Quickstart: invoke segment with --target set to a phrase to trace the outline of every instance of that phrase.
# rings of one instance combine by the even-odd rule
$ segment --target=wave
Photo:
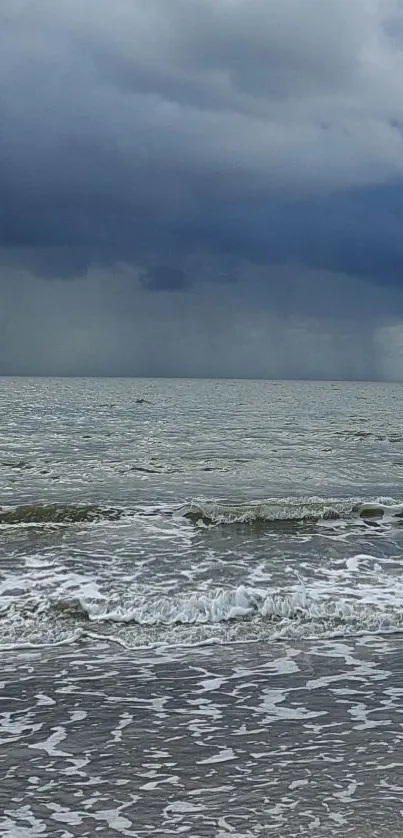
[[[358,501],[353,499],[330,499],[309,498],[305,499],[272,499],[262,502],[233,504],[202,502],[194,502],[180,509],[180,514],[195,525],[208,527],[224,524],[242,524],[258,526],[280,526],[298,524],[312,525],[321,521],[358,520],[362,522],[371,522],[381,519],[403,519],[403,505],[392,501],[386,502],[377,501],[371,502]]]
[[[385,635],[403,633],[403,612],[401,596],[383,585],[354,588],[355,592],[304,588],[303,584],[287,589],[262,589],[241,585],[237,587],[163,595],[150,592],[144,595],[116,592],[102,593],[92,584],[71,592],[63,586],[51,593],[28,590],[21,596],[3,596],[0,611],[0,633],[2,647],[28,645],[40,646],[74,642],[85,636],[114,641],[128,648],[149,648],[157,646],[197,645],[201,643],[266,642],[302,640],[315,640],[361,636],[367,634]]]
[[[276,528],[291,529],[295,526],[311,527],[321,522],[344,521],[376,524],[381,521],[388,523],[403,521],[403,504],[392,500],[358,501],[354,499],[332,499],[310,498],[300,499],[285,498],[246,503],[226,503],[196,500],[186,505],[142,507],[133,510],[111,507],[103,507],[93,504],[24,504],[17,506],[0,508],[0,525],[6,526],[27,525],[57,525],[109,521],[116,522],[122,519],[160,517],[183,519],[193,525],[201,527],[210,527],[235,524],[252,526],[256,528]]]
[[[315,628],[315,634],[365,631],[385,629],[403,630],[403,611],[394,607],[386,607],[351,597],[335,598],[315,597],[301,589],[290,591],[273,592],[240,586],[234,589],[224,589],[188,596],[144,598],[134,602],[122,602],[102,598],[90,599],[80,596],[58,596],[53,598],[52,608],[63,616],[95,623],[132,624],[153,627],[171,627],[177,625],[210,625],[240,621],[262,621],[282,628],[284,634],[292,636],[302,626]]]
[[[104,520],[117,521],[123,516],[123,510],[108,508],[102,508],[95,505],[86,505],[29,504],[19,506],[0,509],[0,524],[7,525],[30,525],[63,524],[93,522]]]

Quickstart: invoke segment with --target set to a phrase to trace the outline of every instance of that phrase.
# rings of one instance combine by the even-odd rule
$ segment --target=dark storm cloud
[[[402,256],[398,202],[389,210],[387,194],[380,184],[403,177],[403,151],[400,127],[403,115],[401,29],[401,4],[396,0],[330,0],[220,0],[60,0],[3,0],[0,11],[2,98],[1,102],[0,177],[2,200],[0,235],[3,247],[22,248],[36,272],[65,276],[84,272],[90,265],[123,261],[182,269],[184,259],[195,249],[272,262],[298,259],[305,264],[395,280]],[[392,219],[385,237],[378,228],[385,225],[385,213]],[[361,189],[358,200],[351,190]]]
[[[403,2],[395,0],[139,0],[2,0],[0,7],[0,372],[37,372],[213,375],[399,377],[403,376],[402,298],[403,236]]]

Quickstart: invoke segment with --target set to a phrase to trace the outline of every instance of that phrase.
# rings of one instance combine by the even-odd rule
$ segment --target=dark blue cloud
[[[144,213],[134,200],[96,201],[93,195],[79,195],[71,203],[41,198],[38,202],[9,202],[6,208],[3,204],[0,230],[2,247],[10,249],[39,275],[65,277],[83,274],[91,267],[112,265],[118,262],[140,265],[151,272],[146,284],[151,290],[184,288],[194,277],[187,276],[186,262],[196,250],[223,260],[227,267],[217,278],[224,282],[232,277],[236,260],[245,260],[258,265],[296,264],[364,277],[382,284],[403,284],[403,184],[352,190],[313,199],[288,201],[270,198],[253,201],[206,200],[205,196],[187,213],[181,217],[159,214],[157,205],[154,212]]]
[[[344,191],[328,196],[308,200],[286,201],[280,199],[263,201],[253,204],[219,207],[207,216],[204,229],[197,234],[204,235],[207,245],[262,263],[274,264],[296,262],[304,266],[324,269],[368,278],[381,284],[403,284],[403,182],[392,185]]]
[[[369,4],[364,0],[305,0],[238,0],[169,0],[112,0],[60,0],[56,11],[51,0],[3,0],[0,10],[0,75],[5,82],[0,103],[0,246],[7,255],[45,278],[83,276],[90,268],[127,263],[142,269],[148,290],[183,289],[196,278],[188,259],[214,258],[227,267],[217,272],[217,281],[226,281],[236,274],[236,260],[259,265],[294,264],[364,277],[379,283],[400,284],[402,263],[403,91],[402,8],[400,0]]]

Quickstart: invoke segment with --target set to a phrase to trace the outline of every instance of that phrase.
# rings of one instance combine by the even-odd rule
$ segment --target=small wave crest
[[[182,507],[180,511],[183,517],[195,525],[208,527],[227,524],[243,524],[258,527],[281,527],[301,524],[314,525],[321,521],[357,520],[366,521],[377,519],[403,519],[403,504],[393,503],[386,503],[379,501],[367,502],[350,499],[323,499],[310,498],[301,500],[289,499],[272,499],[261,503],[231,504],[195,502],[186,507]]]

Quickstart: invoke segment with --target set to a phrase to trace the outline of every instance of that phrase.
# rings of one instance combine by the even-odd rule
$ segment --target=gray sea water
[[[0,836],[178,835],[247,838],[254,836],[401,836],[403,828],[403,490],[403,386],[371,383],[9,378],[0,381]]]

